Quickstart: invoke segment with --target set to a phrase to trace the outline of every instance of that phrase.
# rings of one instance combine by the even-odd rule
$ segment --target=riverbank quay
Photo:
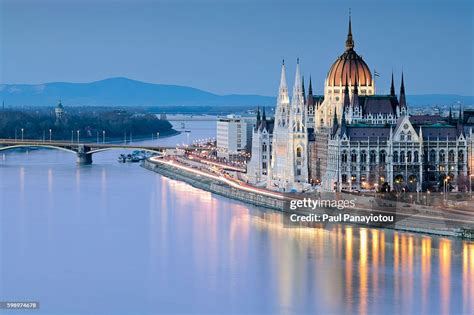
[[[357,224],[361,226],[379,228],[385,228],[408,232],[472,239],[474,227],[473,211],[451,211],[444,209],[410,204],[383,199],[373,196],[356,195],[347,193],[336,193],[331,195],[319,195],[320,199],[334,198],[340,200],[355,200],[355,207],[341,211],[352,215],[365,216],[372,214],[394,216],[394,223],[377,225]],[[228,177],[200,169],[196,166],[186,165],[173,159],[153,158],[143,162],[142,167],[172,179],[183,181],[195,187],[226,197],[262,207],[268,208],[286,213],[313,214],[319,215],[328,214],[335,215],[335,209],[322,208],[310,209],[299,208],[291,211],[289,205],[292,200],[301,200],[305,198],[318,198],[318,194],[283,194],[251,186],[239,181],[232,180]]]

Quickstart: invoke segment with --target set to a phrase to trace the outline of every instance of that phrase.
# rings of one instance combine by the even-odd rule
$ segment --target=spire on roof
[[[311,76],[310,76],[308,92],[307,101],[307,105],[309,106],[313,106],[315,105],[314,102],[312,86],[312,83]]]
[[[393,72],[392,70],[391,83],[390,92],[390,96],[395,96],[395,92],[394,81]]]
[[[286,76],[285,63],[283,58],[281,74],[280,87],[280,91],[283,88],[287,89]]]
[[[350,50],[354,48],[354,42],[352,36],[351,16],[351,11],[349,8],[349,20],[348,33],[346,41],[346,50]]]
[[[345,108],[350,106],[349,88],[348,83],[348,77],[346,72],[346,82],[344,91],[343,106],[344,110]]]
[[[304,80],[304,76],[302,76],[302,91],[304,102],[306,105],[306,100],[305,87]]]
[[[405,108],[407,107],[406,100],[405,92],[404,81],[404,75],[402,71],[401,83],[400,90],[400,98],[399,100],[400,108]]]
[[[286,75],[285,64],[284,60],[283,60],[281,72],[281,77],[279,89],[279,96],[278,101],[281,103],[285,104],[289,103],[288,89],[286,79]]]
[[[299,63],[299,58],[297,58],[297,62],[295,78],[294,85],[293,94],[298,93],[298,94],[304,91],[300,90],[302,86],[301,79]],[[294,98],[297,95],[293,95]]]
[[[448,122],[451,122],[453,117],[452,114],[452,107],[451,105],[449,109]]]

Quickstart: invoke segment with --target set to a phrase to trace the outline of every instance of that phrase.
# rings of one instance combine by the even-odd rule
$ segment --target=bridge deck
[[[139,145],[116,144],[110,143],[80,142],[54,141],[48,141],[30,140],[28,139],[22,140],[0,139],[0,146],[24,146],[51,147],[51,146],[67,148],[82,146],[89,147],[95,149],[115,149],[154,150],[160,151],[168,149],[174,149],[177,147],[167,146]],[[189,149],[197,149],[193,147]]]

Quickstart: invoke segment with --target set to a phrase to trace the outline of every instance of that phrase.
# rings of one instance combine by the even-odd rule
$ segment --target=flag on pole
[[[376,77],[380,77],[380,75],[375,69],[374,71],[374,76]]]

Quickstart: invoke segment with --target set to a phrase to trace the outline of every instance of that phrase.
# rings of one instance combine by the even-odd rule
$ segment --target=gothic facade
[[[399,94],[396,95],[393,73],[391,78],[390,93],[386,95],[377,95],[375,85],[376,71],[373,76],[368,66],[355,49],[350,18],[345,50],[330,68],[324,84],[324,95],[314,95],[311,78],[309,83],[308,96],[304,96],[304,85],[300,77],[298,62],[291,103],[286,82],[285,68],[283,64],[273,130],[257,127],[254,132],[252,159],[248,168],[248,174],[253,183],[265,185],[270,189],[282,191],[302,191],[310,184],[317,185],[327,191],[356,190],[367,189],[417,191],[442,189],[443,185],[450,188],[465,189],[468,176],[474,160],[474,139],[472,131],[474,124],[474,115],[465,118],[461,107],[457,119],[435,115],[410,115],[405,93],[405,81],[402,73]],[[270,143],[270,157],[262,148],[264,143]]]

